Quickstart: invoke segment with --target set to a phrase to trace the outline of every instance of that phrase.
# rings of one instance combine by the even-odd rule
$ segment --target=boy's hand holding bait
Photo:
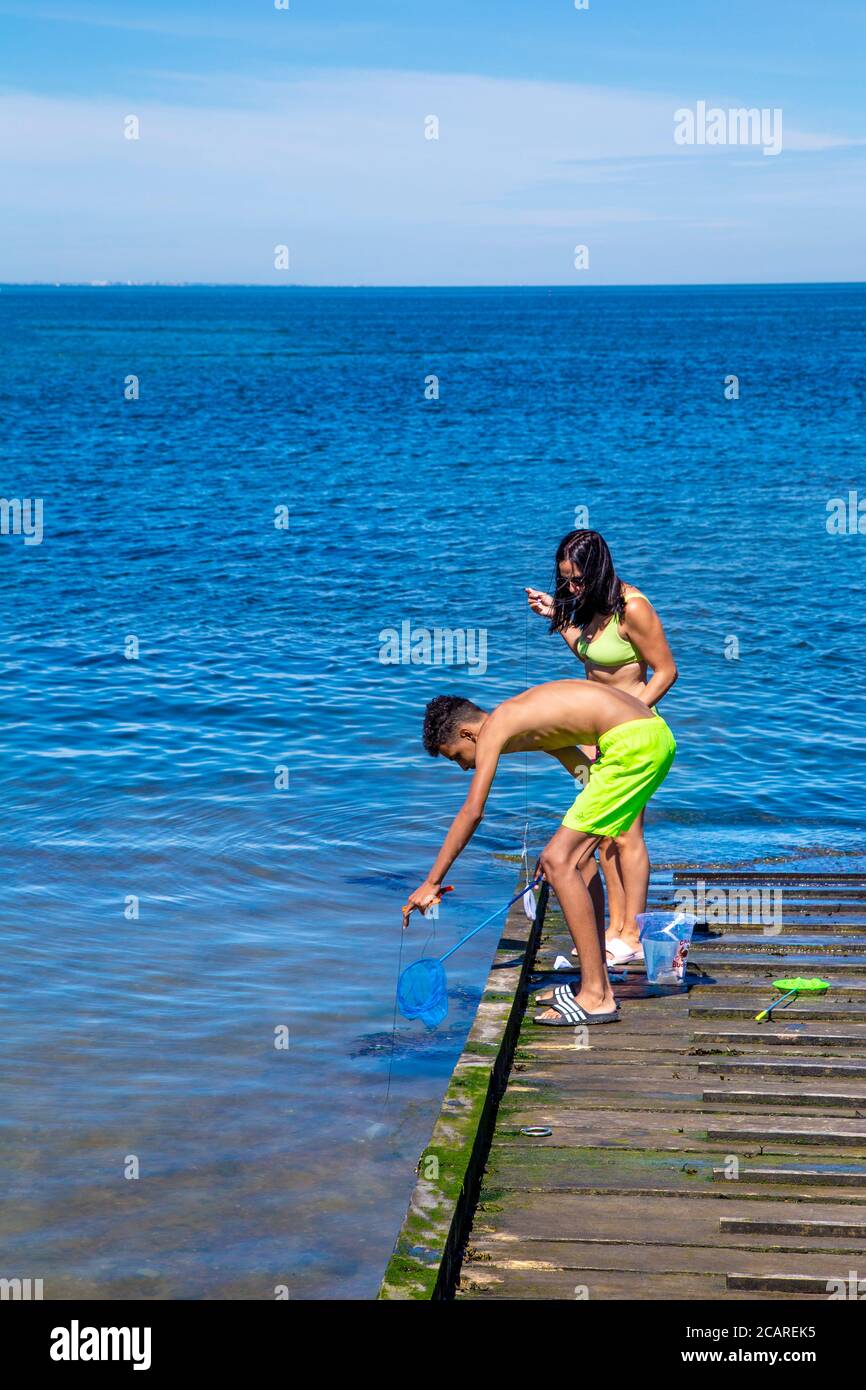
[[[444,894],[454,891],[453,886],[434,883],[428,880],[412,893],[403,908],[403,931],[408,927],[412,910],[424,912],[440,901]]]

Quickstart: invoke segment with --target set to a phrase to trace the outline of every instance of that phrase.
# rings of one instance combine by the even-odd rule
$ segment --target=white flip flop
[[[642,946],[632,947],[618,937],[606,939],[606,960],[608,966],[617,968],[630,963],[644,961],[644,956]]]

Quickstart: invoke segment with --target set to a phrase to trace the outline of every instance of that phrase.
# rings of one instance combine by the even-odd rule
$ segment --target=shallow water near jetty
[[[655,862],[861,869],[865,743],[862,671],[864,536],[827,534],[827,505],[862,477],[864,289],[810,286],[692,290],[529,291],[1,290],[0,320],[8,350],[0,382],[6,496],[44,498],[43,544],[3,536],[2,645],[4,1071],[0,1131],[7,1200],[0,1221],[5,1272],[44,1278],[46,1296],[271,1298],[281,1284],[296,1298],[373,1296],[444,1087],[471,1021],[495,942],[497,923],[449,960],[449,1016],[436,1035],[401,1021],[389,1049],[399,966],[444,950],[513,891],[526,811],[535,854],[574,796],[570,780],[550,760],[518,757],[502,766],[483,826],[450,877],[457,887],[438,917],[400,934],[400,903],[425,874],[468,782],[420,748],[421,711],[431,695],[454,689],[489,707],[532,682],[580,673],[564,644],[525,612],[523,584],[548,587],[555,545],[582,506],[611,543],[621,573],[655,600],[682,672],[663,710],[679,741],[677,764],[649,812],[648,839]],[[486,670],[381,663],[384,632],[403,625],[486,632]],[[141,379],[140,401],[122,400],[129,371]],[[724,401],[723,378],[738,373],[741,399]],[[424,400],[424,378],[439,375],[440,400]],[[279,505],[289,506],[289,531],[273,526]],[[138,638],[138,660],[123,657],[128,636]]]

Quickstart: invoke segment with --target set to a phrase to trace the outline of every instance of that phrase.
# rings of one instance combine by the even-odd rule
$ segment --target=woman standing
[[[550,619],[550,630],[559,633],[584,665],[587,679],[609,684],[636,696],[652,708],[675,683],[678,672],[660,620],[649,601],[638,589],[618,578],[608,546],[599,532],[578,529],[565,536],[557,548],[553,595],[527,587],[528,604],[535,613]],[[608,894],[609,926],[607,937],[607,963],[615,967],[643,957],[636,915],[646,909],[650,864],[643,832],[643,811],[628,831],[614,840],[604,840],[599,849]]]

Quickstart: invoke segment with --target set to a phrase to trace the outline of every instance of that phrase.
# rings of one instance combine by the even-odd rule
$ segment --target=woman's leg
[[[614,937],[620,937],[626,920],[626,897],[616,840],[605,838],[599,846],[599,856],[604,876],[607,898],[610,934]]]
[[[602,938],[604,934],[605,892],[594,853],[585,862],[582,866],[580,872],[588,891],[593,906],[597,928]]]
[[[625,905],[621,937],[629,945],[636,946],[639,940],[639,928],[635,917],[646,910],[647,896],[650,873],[650,861],[644,837],[644,812],[643,810],[632,825],[617,841],[619,863],[624,887]]]

